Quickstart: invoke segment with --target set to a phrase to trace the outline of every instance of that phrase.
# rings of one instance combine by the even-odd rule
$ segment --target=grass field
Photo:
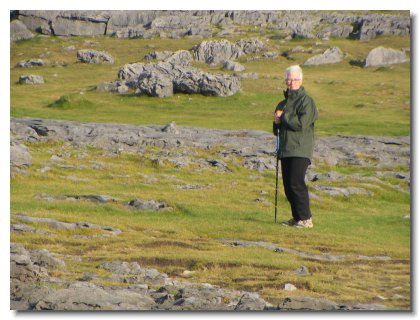
[[[206,97],[198,95],[179,94],[163,99],[96,92],[96,84],[115,80],[120,67],[127,63],[144,61],[144,55],[152,51],[188,49],[202,40],[196,39],[137,39],[129,40],[104,37],[91,39],[83,38],[43,38],[21,42],[13,45],[11,51],[11,117],[35,117],[84,121],[113,122],[137,124],[164,124],[174,121],[179,125],[232,129],[253,129],[270,131],[272,112],[279,100],[283,98],[283,71],[290,64],[301,64],[312,55],[310,53],[299,53],[292,55],[292,61],[282,57],[274,59],[261,59],[247,62],[245,56],[238,60],[246,67],[246,72],[256,72],[261,76],[256,80],[243,80],[241,92],[231,97]],[[336,65],[304,68],[305,77],[304,86],[314,98],[320,111],[320,116],[317,126],[317,135],[351,134],[356,135],[408,135],[410,131],[410,63],[377,68],[362,68],[349,64],[351,60],[365,58],[370,50],[378,46],[397,48],[410,48],[409,37],[380,38],[367,42],[338,39],[325,42],[318,41],[318,45],[314,46],[315,40],[298,40],[283,42],[279,40],[271,40],[267,43],[268,49],[282,52],[298,45],[307,48],[326,48],[337,45],[348,57],[341,63]],[[79,49],[88,48],[107,51],[117,59],[115,65],[93,65],[77,63],[76,52],[63,50],[70,45]],[[48,65],[27,70],[14,67],[19,61],[38,57],[48,51]],[[20,75],[27,73],[42,75],[47,83],[41,86],[24,86],[16,84]],[[61,108],[48,107],[65,95],[73,103]],[[219,72],[221,68],[210,68],[202,64],[194,64],[200,68],[212,72]]]
[[[150,159],[157,156],[157,150],[148,149],[142,154],[111,154],[96,148],[81,148],[57,142],[29,144],[33,162],[26,175],[17,175],[11,181],[11,212],[72,222],[87,221],[122,229],[120,236],[91,240],[76,239],[74,231],[49,230],[50,236],[29,233],[11,234],[11,241],[25,244],[30,249],[45,249],[67,256],[81,256],[81,261],[66,259],[68,272],[55,271],[58,275],[77,280],[84,272],[101,272],[95,267],[103,261],[116,260],[135,261],[168,273],[171,277],[184,278],[183,270],[195,271],[187,280],[259,292],[263,298],[274,303],[291,295],[320,297],[344,303],[380,303],[395,309],[410,308],[410,220],[402,218],[410,213],[410,192],[395,192],[388,183],[399,184],[406,189],[405,183],[383,178],[364,187],[373,191],[375,196],[329,197],[319,194],[309,185],[310,191],[320,197],[311,202],[316,228],[309,230],[298,230],[273,223],[273,206],[255,202],[256,198],[263,197],[272,202],[274,195],[275,172],[260,173],[238,166],[235,158],[223,159],[233,171],[229,174],[210,169],[203,171],[193,166],[179,169],[170,164],[156,166]],[[304,52],[291,56],[296,60],[290,61],[283,57],[250,61],[240,58],[247,72],[256,72],[261,76],[256,80],[243,80],[241,92],[231,97],[207,97],[181,94],[163,99],[95,92],[95,86],[100,83],[115,80],[119,68],[125,63],[143,61],[143,56],[150,51],[189,49],[201,39],[147,39],[127,40],[103,37],[95,38],[47,38],[14,43],[11,48],[11,116],[138,124],[166,124],[172,120],[181,125],[213,128],[270,130],[273,109],[282,96],[284,67],[303,62],[312,55]],[[349,65],[351,59],[363,59],[374,47],[410,48],[409,37],[383,37],[367,42],[338,39],[320,42],[319,47],[337,46],[348,55],[339,65],[305,68],[304,86],[314,98],[320,111],[316,132],[319,136],[340,134],[397,136],[410,134],[410,67],[408,63],[389,67],[367,69]],[[312,253],[338,255],[390,256],[390,261],[350,259],[336,262],[322,262],[305,259],[289,253],[278,253],[258,248],[235,248],[224,245],[220,238],[266,241],[281,246]],[[76,51],[63,50],[70,45],[107,51],[116,58],[116,65],[87,65],[76,62]],[[33,198],[40,193],[56,195],[105,194],[122,200],[116,203],[96,204],[85,201],[46,201]],[[135,198],[164,200],[175,209],[170,212],[137,212],[128,210],[123,204]],[[326,167],[319,163],[316,170],[344,172],[349,177],[346,181],[330,182],[332,186],[360,186],[362,182],[352,179],[352,174],[374,175],[374,171],[352,166]],[[270,50],[282,51],[295,46],[314,47],[314,40],[285,41],[271,40],[267,44]],[[37,57],[47,51],[47,66],[28,69],[13,68],[18,61]],[[20,74],[40,74],[46,78],[46,85],[28,86],[16,84]],[[73,168],[63,169],[51,164],[51,171],[41,172],[53,155],[59,155]],[[192,156],[200,158],[217,157],[216,150],[189,150]],[[202,184],[211,186],[204,190],[180,190],[173,187],[180,184]],[[288,219],[290,214],[285,198],[280,196],[280,220]],[[312,274],[304,277],[289,274],[303,264]],[[283,290],[284,283],[292,283],[299,289],[290,293]],[[214,72],[221,70],[196,64],[200,68]],[[102,169],[92,169],[94,162],[99,162]],[[68,102],[50,106],[61,98]]]

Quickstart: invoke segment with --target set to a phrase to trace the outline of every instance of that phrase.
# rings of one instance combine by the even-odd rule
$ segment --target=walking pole
[[[277,223],[277,218],[278,200],[278,179],[279,163],[280,145],[279,129],[277,128],[276,147],[276,182],[275,201],[275,223]]]

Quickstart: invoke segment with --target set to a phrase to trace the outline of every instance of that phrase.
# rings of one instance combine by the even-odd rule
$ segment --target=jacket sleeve
[[[285,112],[281,115],[281,124],[287,128],[293,131],[302,131],[310,126],[314,123],[318,116],[318,111],[316,106],[313,100],[309,97],[305,97],[302,106],[298,109],[296,115],[295,113],[287,112],[287,107]]]
[[[279,125],[277,125],[273,120],[273,133],[276,137],[278,135]]]
[[[276,124],[273,120],[273,133],[276,137],[278,135],[278,131],[280,128],[280,124]],[[285,101],[280,102],[278,105],[277,105],[275,110],[274,113],[278,110],[282,110],[284,109],[284,105]]]

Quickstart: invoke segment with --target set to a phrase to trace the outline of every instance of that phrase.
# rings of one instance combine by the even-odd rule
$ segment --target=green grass
[[[34,161],[27,175],[18,175],[11,181],[11,213],[23,212],[32,216],[47,217],[69,222],[87,221],[120,229],[124,232],[120,236],[91,240],[75,239],[73,235],[103,233],[102,231],[61,231],[48,228],[50,235],[12,233],[11,241],[23,243],[32,249],[44,248],[60,254],[82,256],[83,263],[70,262],[67,267],[72,273],[65,276],[76,279],[86,271],[97,272],[96,265],[109,260],[137,261],[143,265],[156,268],[180,279],[184,270],[196,271],[187,280],[199,282],[208,282],[226,287],[260,292],[264,298],[275,303],[289,295],[309,295],[348,303],[375,302],[379,294],[391,298],[384,304],[394,308],[407,308],[410,301],[391,299],[392,290],[409,297],[410,283],[410,222],[401,218],[410,212],[409,194],[381,187],[381,183],[376,184],[375,195],[332,198],[318,193],[320,199],[311,201],[316,227],[310,230],[298,230],[273,223],[273,207],[254,202],[262,190],[269,192],[263,197],[272,202],[274,195],[274,172],[258,173],[235,165],[237,158],[222,159],[233,169],[231,173],[220,172],[215,168],[202,169],[194,166],[178,169],[165,161],[163,166],[155,166],[150,160],[156,157],[158,150],[148,149],[142,154],[122,154],[117,156],[95,148],[75,148],[62,143],[39,143],[29,145]],[[239,239],[270,242],[280,246],[320,254],[346,255],[391,256],[391,261],[364,261],[353,259],[340,262],[321,262],[308,260],[289,253],[277,253],[258,248],[235,248],[223,245],[220,238]],[[40,193],[64,195],[102,194],[121,199],[115,203],[98,204],[86,201],[48,201],[33,198]],[[175,209],[171,212],[131,211],[124,204],[135,198],[163,200]],[[52,154],[65,154],[63,163],[76,168],[63,170],[49,163]],[[279,221],[289,218],[289,209],[282,192],[279,201]],[[202,190],[178,190],[174,185],[187,184],[208,184],[211,188]],[[301,277],[287,274],[302,265],[308,266],[311,276]],[[193,156],[204,158],[217,157],[215,150],[196,150]],[[295,292],[283,292],[282,285],[292,281],[299,289]],[[92,163],[100,161],[103,169],[92,169]],[[47,165],[53,169],[45,173],[38,171]],[[66,180],[68,176],[83,178],[83,181]],[[357,186],[357,182],[347,181],[340,184]],[[350,172],[357,173],[357,168],[352,168]],[[313,193],[313,183],[308,186]],[[321,171],[331,169],[320,167]],[[248,178],[257,175],[258,179]],[[45,228],[41,223],[37,227]]]
[[[101,262],[112,260],[136,261],[147,267],[152,267],[180,279],[184,270],[197,271],[186,280],[194,282],[207,282],[227,287],[258,292],[273,304],[290,295],[320,297],[344,303],[382,303],[392,308],[405,309],[410,307],[410,300],[393,298],[394,294],[410,297],[410,221],[402,218],[410,212],[410,192],[396,191],[392,185],[407,189],[406,182],[383,176],[366,187],[363,181],[350,178],[328,184],[335,187],[350,186],[366,188],[374,192],[374,196],[329,197],[315,190],[314,183],[309,183],[309,190],[320,198],[311,201],[316,228],[309,230],[298,230],[273,223],[273,206],[259,203],[254,199],[262,197],[273,203],[275,172],[258,173],[240,166],[236,157],[222,158],[233,172],[224,174],[216,168],[201,169],[194,164],[179,170],[166,161],[162,167],[150,160],[158,157],[156,149],[149,148],[140,154],[111,154],[93,147],[79,148],[60,142],[28,144],[34,160],[26,175],[17,175],[11,181],[11,212],[51,218],[69,222],[86,221],[121,229],[122,235],[92,240],[75,239],[74,235],[89,235],[103,232],[90,230],[62,231],[35,224],[48,230],[49,236],[29,233],[11,233],[11,241],[22,243],[32,249],[45,248],[55,253],[83,257],[81,262],[65,260],[70,273],[54,270],[57,275],[77,279],[85,272],[106,273],[96,268]],[[283,58],[246,61],[245,57],[240,59],[248,72],[256,72],[261,76],[256,80],[243,80],[240,92],[230,97],[210,97],[182,94],[163,99],[97,92],[94,87],[100,83],[115,80],[120,67],[126,63],[143,61],[144,54],[154,51],[188,49],[202,41],[197,39],[140,39],[132,40],[103,37],[91,38],[61,38],[47,37],[14,43],[11,47],[11,116],[136,124],[166,124],[174,120],[178,125],[215,128],[271,131],[272,112],[283,94],[283,69],[293,63],[303,63],[312,54],[302,53],[292,55],[293,61]],[[350,65],[352,59],[363,59],[374,47],[410,48],[410,37],[381,37],[368,42],[339,39],[322,42],[321,47],[339,46],[347,55],[342,63],[331,66],[304,68],[304,87],[314,98],[321,114],[316,126],[316,136],[343,134],[401,136],[410,134],[410,67],[408,63],[385,68],[361,68]],[[223,245],[220,238],[230,238],[271,242],[279,246],[320,254],[346,255],[391,256],[391,261],[363,261],[355,259],[329,263],[308,260],[289,253],[277,253],[259,248],[235,248]],[[76,62],[76,52],[62,49],[71,45],[107,51],[116,59],[116,65],[88,65]],[[121,199],[115,203],[98,204],[85,201],[47,201],[33,198],[40,193],[55,195],[102,194]],[[171,212],[139,212],[128,210],[125,204],[135,198],[163,200],[175,209]],[[317,162],[316,172],[336,171],[341,174],[373,177],[376,169],[350,166],[326,166]],[[298,45],[315,48],[315,40],[269,40],[267,49],[281,52]],[[21,60],[35,58],[48,51],[47,66],[22,69],[13,67]],[[19,76],[26,73],[44,75],[47,84],[35,86],[17,84]],[[221,157],[216,150],[188,150],[190,156],[204,159]],[[279,221],[288,219],[291,211],[281,191],[279,202]],[[63,154],[64,164],[75,165],[73,169],[61,169],[49,162],[53,154]],[[178,190],[173,185],[188,184],[210,184],[209,190]],[[308,266],[311,276],[299,277],[289,273],[302,265]],[[299,288],[294,292],[285,292],[282,286],[289,281]],[[406,172],[411,169],[400,166],[380,169]],[[220,72],[220,68],[193,64],[207,71]],[[259,31],[243,28],[250,36],[259,35]],[[94,162],[99,162],[103,168],[93,169]],[[39,169],[50,166],[52,170],[42,173]],[[381,301],[377,296],[385,296],[389,300]],[[261,189],[269,193],[261,197]]]
[[[232,97],[206,97],[199,95],[178,94],[164,99],[136,96],[132,93],[123,95],[95,91],[96,84],[116,80],[119,68],[124,64],[134,62],[144,62],[143,55],[154,50],[166,50],[189,49],[200,41],[196,39],[118,39],[105,37],[89,38],[56,38],[52,37],[18,42],[11,47],[11,117],[34,117],[86,121],[129,123],[134,124],[165,124],[173,120],[179,125],[231,129],[252,129],[270,131],[272,114],[276,105],[282,98],[284,68],[293,63],[303,63],[312,54],[298,53],[293,55],[294,61],[290,61],[283,57],[251,61],[241,58],[247,72],[256,72],[261,76],[256,80],[243,80],[241,91]],[[365,68],[355,67],[350,64],[351,59],[364,59],[370,50],[380,45],[393,48],[410,47],[410,37],[383,37],[367,42],[342,39],[334,39],[322,44],[321,48],[338,45],[348,56],[342,63],[336,65],[304,68],[305,77],[304,86],[314,98],[320,111],[320,117],[317,123],[317,135],[347,134],[364,135],[408,135],[410,131],[410,65],[406,63],[385,68]],[[71,45],[80,48],[105,49],[117,59],[115,65],[93,65],[77,63],[76,52],[62,49]],[[268,49],[281,52],[298,45],[308,48],[316,48],[313,40],[294,40],[284,43],[278,40],[267,41]],[[37,57],[45,51],[49,52],[46,66],[23,69],[13,67],[21,60]],[[18,85],[18,77],[26,72],[44,76],[46,84],[39,86]],[[61,97],[71,97],[65,108],[51,108]],[[211,72],[221,72],[221,68],[207,67],[201,63],[195,66]]]

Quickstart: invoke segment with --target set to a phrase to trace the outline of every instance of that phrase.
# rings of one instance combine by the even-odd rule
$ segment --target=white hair
[[[287,79],[287,76],[292,73],[298,73],[301,80],[302,78],[303,80],[303,72],[300,66],[298,65],[293,65],[289,67],[285,70],[285,79]]]

